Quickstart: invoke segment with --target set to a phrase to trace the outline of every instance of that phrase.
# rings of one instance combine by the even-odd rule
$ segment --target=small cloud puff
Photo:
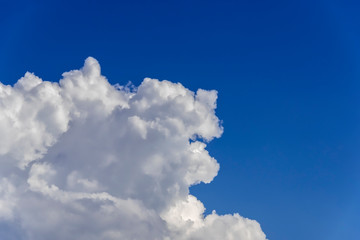
[[[101,73],[99,63],[89,56],[82,69],[65,73],[59,83],[43,81],[31,73],[27,73],[13,87],[0,84],[0,226],[11,226],[6,239],[20,238],[24,240],[67,239],[91,240],[104,239],[172,239],[176,240],[197,239],[221,239],[266,240],[265,235],[256,221],[244,218],[239,215],[219,215],[214,213],[204,216],[205,208],[201,202],[189,193],[189,187],[194,184],[211,182],[219,170],[219,165],[206,149],[206,142],[221,136],[223,130],[215,113],[217,92],[200,90],[194,93],[179,83],[146,78],[138,87],[111,85]]]

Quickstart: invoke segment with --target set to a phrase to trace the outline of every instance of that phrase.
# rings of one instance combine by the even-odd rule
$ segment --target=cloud
[[[43,81],[31,73],[27,73],[13,86],[0,85],[0,234],[6,226],[9,230],[4,232],[5,239],[43,240],[48,239],[108,240],[117,239],[172,239],[176,240],[225,239],[262,240],[267,239],[257,222],[237,215],[219,215],[214,212],[204,217],[204,206],[196,197],[189,194],[189,187],[194,184],[211,182],[218,172],[219,165],[206,149],[206,143],[221,136],[223,130],[215,113],[217,92],[200,89],[195,93],[179,84],[147,78],[137,87],[131,90],[128,86],[112,86],[101,73],[99,63],[89,56],[82,69],[65,73],[59,83]]]

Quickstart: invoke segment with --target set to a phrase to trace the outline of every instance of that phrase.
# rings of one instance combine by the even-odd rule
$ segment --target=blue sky
[[[278,240],[328,239],[355,239],[360,233],[360,179],[359,175],[360,133],[359,89],[360,69],[360,4],[356,1],[186,1],[26,1],[2,2],[0,9],[0,69],[1,83],[12,84],[29,71],[48,81],[58,81],[64,71],[81,67],[86,57],[93,56],[100,62],[103,74],[112,82],[126,84],[129,80],[138,86],[145,77],[181,82],[188,89],[217,89],[218,97],[217,115],[223,121],[224,133],[222,137],[210,143],[207,149],[221,165],[220,173],[211,184],[202,184],[191,188],[191,192],[201,200],[209,212],[214,209],[221,214],[238,212],[243,216],[258,220],[269,239]]]

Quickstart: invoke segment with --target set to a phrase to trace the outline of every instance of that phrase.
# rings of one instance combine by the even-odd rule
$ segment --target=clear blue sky
[[[81,67],[86,57],[93,56],[101,63],[103,74],[113,83],[125,84],[131,80],[136,86],[146,77],[165,79],[181,83],[192,90],[199,88],[219,90],[217,115],[223,120],[224,132],[222,137],[210,143],[208,149],[221,165],[220,173],[211,184],[194,186],[191,190],[205,205],[208,212],[215,208],[220,214],[238,212],[243,216],[258,220],[270,240],[285,240],[324,239],[329,240],[358,239],[360,234],[360,163],[360,112],[359,108],[360,72],[360,3],[356,1],[325,0],[281,1],[130,1],[0,1],[0,81],[11,85],[27,71],[33,72],[44,80],[58,81],[64,71]]]

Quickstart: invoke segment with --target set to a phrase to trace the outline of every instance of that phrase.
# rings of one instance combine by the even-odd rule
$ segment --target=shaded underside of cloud
[[[110,240],[115,239],[223,239],[262,240],[266,238],[258,223],[237,214],[219,215],[214,213],[204,216],[205,207],[196,197],[189,194],[189,186],[200,183],[210,183],[218,173],[219,165],[206,149],[206,143],[221,136],[223,130],[215,113],[217,92],[200,89],[195,93],[178,83],[147,78],[137,87],[133,89],[119,85],[112,86],[101,73],[99,64],[94,58],[88,57],[82,69],[66,72],[58,83],[44,81],[29,72],[13,86],[0,85],[0,229],[1,239],[43,240],[48,239]]]

